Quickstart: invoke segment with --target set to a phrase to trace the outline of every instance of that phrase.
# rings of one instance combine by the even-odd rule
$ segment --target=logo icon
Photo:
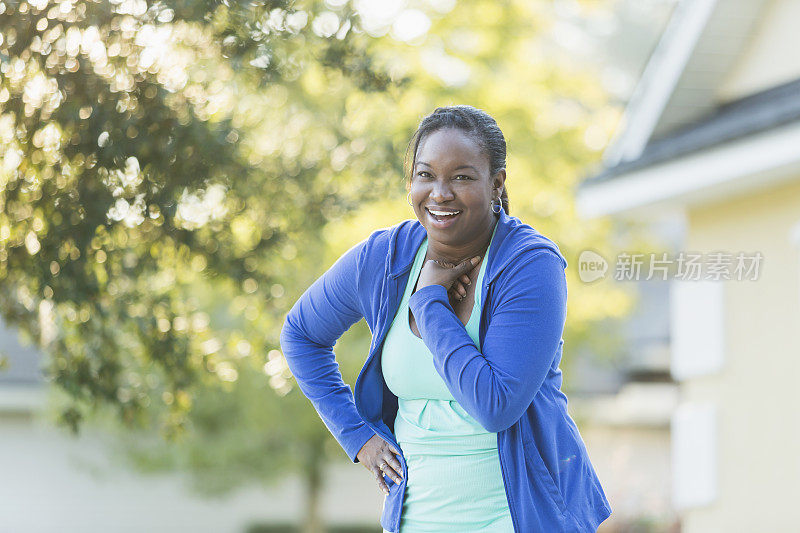
[[[580,253],[578,260],[578,271],[579,277],[583,282],[588,283],[604,278],[608,270],[608,262],[599,254],[591,250],[585,250]]]

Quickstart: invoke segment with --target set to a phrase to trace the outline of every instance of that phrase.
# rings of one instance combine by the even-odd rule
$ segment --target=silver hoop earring
[[[413,204],[411,203],[410,196],[411,193],[409,192],[407,196],[407,201],[409,205],[413,207]]]
[[[496,205],[494,202],[494,198],[490,205],[492,210],[495,214],[499,214],[501,212],[502,208],[502,202],[500,198],[495,199],[499,202]]]

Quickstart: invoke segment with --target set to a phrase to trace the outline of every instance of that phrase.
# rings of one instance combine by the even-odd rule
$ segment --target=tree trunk
[[[306,462],[305,475],[305,493],[306,497],[305,506],[305,511],[302,523],[302,533],[325,533],[325,529],[320,512],[320,505],[324,458],[324,439],[318,437],[310,444],[309,455]]]

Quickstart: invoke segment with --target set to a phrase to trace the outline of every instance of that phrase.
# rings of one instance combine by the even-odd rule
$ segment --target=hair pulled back
[[[436,108],[432,113],[424,117],[410,140],[405,157],[406,175],[406,187],[410,190],[411,178],[416,161],[416,155],[419,144],[424,137],[441,129],[452,128],[460,130],[472,136],[489,156],[490,170],[490,177],[506,167],[506,142],[503,134],[494,118],[484,111],[469,105],[455,105]],[[504,185],[500,196],[503,210],[509,215],[508,195]]]

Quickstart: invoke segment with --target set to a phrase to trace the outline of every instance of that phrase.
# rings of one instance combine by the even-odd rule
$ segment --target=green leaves
[[[37,339],[48,359],[47,376],[74,401],[65,405],[62,419],[76,430],[87,413],[109,406],[131,424],[156,402],[164,408],[160,424],[183,424],[191,409],[192,390],[222,378],[207,365],[216,359],[216,369],[239,357],[225,341],[251,327],[257,345],[274,348],[292,271],[276,266],[297,252],[289,252],[293,240],[314,235],[335,209],[321,210],[321,205],[357,206],[359,191],[347,191],[348,199],[329,188],[312,187],[316,177],[330,171],[328,152],[317,145],[319,139],[331,139],[334,147],[347,139],[340,127],[344,105],[320,109],[321,93],[312,98],[297,82],[310,65],[320,65],[322,78],[339,75],[340,98],[386,77],[372,68],[361,40],[341,28],[357,26],[352,11],[343,11],[336,17],[338,37],[315,34],[314,16],[327,9],[317,2],[200,2],[116,3],[84,1],[75,3],[3,4],[0,79],[0,152],[0,312],[6,321]],[[242,319],[232,319],[226,305],[233,300]],[[209,316],[208,323],[197,329],[197,316]],[[209,352],[212,338],[222,346]],[[264,351],[249,356],[263,359]]]

